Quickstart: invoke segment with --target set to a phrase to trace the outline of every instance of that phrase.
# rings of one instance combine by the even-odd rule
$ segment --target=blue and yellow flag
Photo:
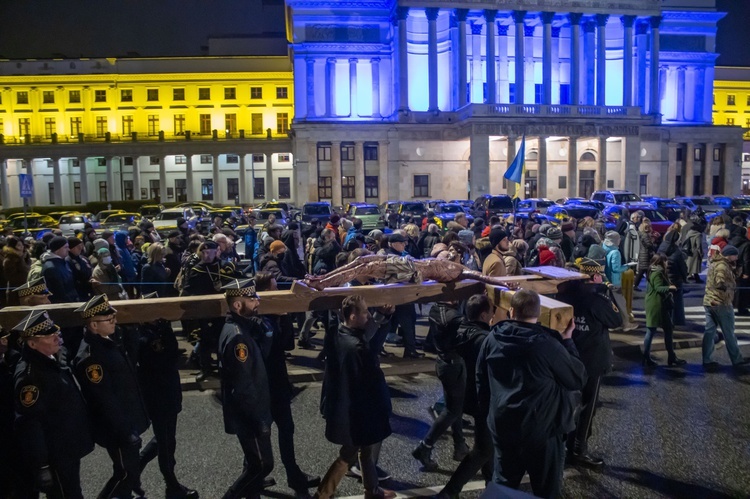
[[[518,198],[521,186],[523,172],[525,164],[525,134],[524,134],[521,145],[513,161],[504,175],[506,179],[517,184],[514,198]]]

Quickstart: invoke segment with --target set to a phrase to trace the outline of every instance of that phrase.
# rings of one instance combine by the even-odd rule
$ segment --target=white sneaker
[[[640,326],[638,324],[634,323],[631,323],[624,326],[623,325],[623,330],[624,332],[628,332],[633,331],[639,329]]]

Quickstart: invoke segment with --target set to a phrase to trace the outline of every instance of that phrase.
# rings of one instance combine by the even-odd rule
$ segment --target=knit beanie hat
[[[554,241],[561,241],[563,236],[562,232],[559,228],[555,227],[551,227],[547,230],[546,235],[546,237]]]
[[[475,235],[473,231],[465,229],[458,232],[458,237],[460,241],[466,245],[473,245]]]
[[[283,242],[279,240],[275,240],[270,244],[269,251],[274,252],[282,250],[286,250],[286,246]]]
[[[503,228],[499,227],[495,227],[490,230],[489,239],[492,247],[494,248],[504,239],[508,237],[507,232]]]
[[[67,244],[68,244],[67,238],[60,236],[55,236],[49,241],[48,246],[49,250],[53,252],[58,250]]]
[[[737,256],[739,255],[739,251],[735,246],[731,245],[728,245],[723,248],[721,255],[725,256]]]
[[[103,248],[109,249],[109,244],[106,240],[102,239],[97,239],[93,241],[94,249],[96,251]]]
[[[541,246],[539,253],[539,261],[542,266],[551,264],[555,262],[555,257],[554,253],[544,246]]]

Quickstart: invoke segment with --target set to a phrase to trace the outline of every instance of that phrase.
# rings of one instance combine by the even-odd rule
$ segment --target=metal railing
[[[604,117],[620,116],[625,117],[642,117],[642,110],[638,107],[614,106],[570,105],[511,104],[510,104],[470,104],[456,112],[461,120],[472,117],[512,116],[531,116]]]

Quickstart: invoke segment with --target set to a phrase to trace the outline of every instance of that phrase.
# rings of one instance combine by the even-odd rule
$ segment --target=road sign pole
[[[24,217],[24,236],[25,238],[28,233],[28,221],[27,216],[28,202],[28,198],[24,197],[23,199]]]

